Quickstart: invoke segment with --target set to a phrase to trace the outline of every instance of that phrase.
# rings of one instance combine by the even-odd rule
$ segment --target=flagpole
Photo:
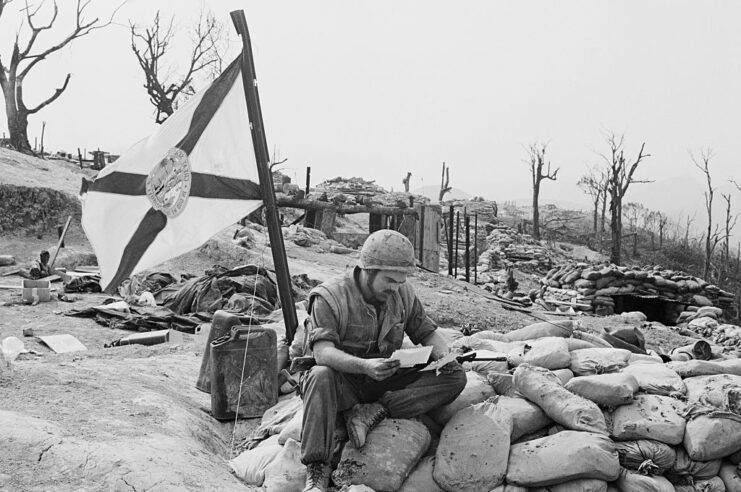
[[[269,155],[262,117],[251,45],[246,19],[243,10],[237,10],[230,13],[234,25],[243,42],[243,49],[241,61],[241,70],[251,128],[251,132],[264,204],[265,214],[280,298],[286,332],[286,342],[289,346],[293,339],[298,323],[291,287],[291,281],[288,268],[287,260],[274,192],[274,186],[272,176],[269,167]]]

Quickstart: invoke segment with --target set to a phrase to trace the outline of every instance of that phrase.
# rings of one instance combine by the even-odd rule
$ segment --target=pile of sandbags
[[[633,294],[638,295],[653,295],[699,308],[703,306],[714,306],[721,309],[731,307],[735,296],[701,279],[680,271],[666,270],[658,266],[641,268],[611,265],[591,265],[581,262],[576,263],[572,262],[551,269],[540,282],[549,288],[571,291],[582,300],[586,299],[590,300],[595,312],[602,315],[611,314],[614,310],[613,296]],[[692,314],[682,315],[680,304],[676,304],[680,311],[667,312],[667,317],[674,317],[681,321],[680,316],[687,318]]]
[[[483,332],[454,340],[452,344],[499,360],[468,363],[467,386],[455,400],[420,419],[386,419],[369,433],[364,447],[356,450],[339,428],[337,436],[334,483],[362,485],[376,491],[424,491],[571,492],[711,491],[741,491],[741,359],[670,361],[609,346],[599,337],[591,338],[568,320],[533,324],[505,334]],[[235,472],[251,484],[264,486],[266,490],[300,490],[305,471],[299,459],[301,432],[301,405],[295,399],[281,402],[276,409],[267,412],[260,428],[268,438],[230,463]]]
[[[521,270],[544,271],[551,267],[553,260],[548,249],[529,235],[520,233],[509,227],[502,225],[494,225],[486,240],[486,249],[479,255],[478,264],[483,272],[502,268],[505,261]]]
[[[741,348],[741,327],[734,325],[724,323],[718,320],[722,313],[718,314],[719,308],[713,307],[702,307],[693,311],[686,311],[681,313],[680,318],[684,317],[684,322],[680,325],[703,337],[712,340],[718,345],[733,348]],[[684,316],[688,312],[690,316]],[[689,306],[690,309],[695,306]]]

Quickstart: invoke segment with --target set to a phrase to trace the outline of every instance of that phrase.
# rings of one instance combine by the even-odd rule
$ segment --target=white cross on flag
[[[84,180],[80,197],[82,204],[82,226],[96,254],[101,272],[101,287],[110,293],[129,276],[196,248],[221,230],[244,217],[262,205],[258,174],[239,61],[238,57],[207,89],[195,95],[163,123],[156,133],[138,142],[114,163],[102,170],[92,182]]]

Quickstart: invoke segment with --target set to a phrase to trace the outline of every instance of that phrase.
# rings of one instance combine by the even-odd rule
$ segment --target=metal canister
[[[210,345],[210,376],[211,408],[213,417],[220,420],[240,418],[260,417],[269,408],[277,403],[279,390],[277,363],[277,334],[273,329],[259,326],[233,326],[229,335],[213,340]]]

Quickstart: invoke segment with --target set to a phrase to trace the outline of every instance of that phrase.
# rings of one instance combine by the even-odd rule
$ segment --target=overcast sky
[[[206,3],[232,32],[233,54],[242,46],[228,16],[231,10],[244,9],[251,32],[268,144],[287,160],[287,173],[303,184],[306,165],[312,166],[313,183],[337,176],[361,176],[398,191],[406,171],[412,172],[411,187],[439,186],[442,161],[449,165],[451,185],[468,193],[500,201],[526,198],[532,193],[525,146],[537,140],[549,142],[547,157],[560,169],[557,182],[544,182],[541,202],[588,202],[575,183],[590,166],[600,163],[599,153],[607,151],[604,132],[625,133],[627,155],[634,156],[643,141],[650,156],[640,167],[635,177],[656,180],[653,184],[634,185],[625,200],[644,202],[648,207],[676,213],[702,204],[703,176],[692,164],[687,150],[714,149],[711,170],[721,192],[733,189],[727,182],[738,167],[741,127],[741,3],[730,1],[463,1],[273,1],[219,0]],[[154,130],[153,113],[142,85],[142,76],[130,48],[128,22],[149,23],[158,8],[184,28],[196,18],[202,3],[195,0],[129,0],[116,17],[118,25],[93,33],[39,66],[25,82],[25,95],[30,106],[50,93],[69,70],[73,75],[69,88],[57,102],[30,119],[31,143],[46,120],[46,149],[100,148],[117,154]],[[18,0],[9,6],[0,25],[0,56],[9,59],[9,40],[20,22]],[[104,17],[116,4],[115,0],[94,0],[90,11]],[[1,131],[8,130],[2,108]],[[741,192],[734,191],[734,200],[741,202]],[[62,10],[74,2],[62,0]]]

